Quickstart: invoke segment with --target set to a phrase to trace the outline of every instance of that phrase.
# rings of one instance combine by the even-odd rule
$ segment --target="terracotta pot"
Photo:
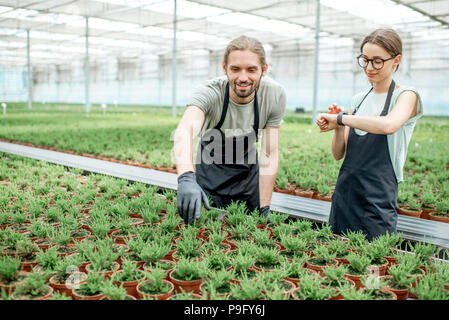
[[[400,207],[397,211],[398,214],[409,216],[417,218],[420,218],[422,211],[423,210],[418,210],[420,211],[406,209],[405,207]]]
[[[335,288],[336,290],[336,295],[328,299],[331,300],[343,300],[344,298],[337,288]],[[351,283],[351,285],[353,285],[356,289],[356,285],[354,281],[350,279],[346,278],[345,278],[347,281]]]
[[[339,263],[336,259],[332,259],[331,262],[328,263],[324,266],[316,265],[309,261],[306,261],[306,267],[309,269],[317,271],[321,276],[324,276],[323,268],[324,269],[328,267],[338,266]]]
[[[33,268],[37,265],[37,261],[32,261],[28,262],[20,262],[20,269],[26,272],[31,272]]]
[[[434,205],[429,205],[423,204],[422,209],[421,218],[424,219],[430,219],[430,218],[429,214],[432,213],[436,212],[436,209]]]
[[[407,300],[407,299],[409,295],[409,290],[408,288],[402,289],[397,289],[390,286],[388,286],[388,289],[395,293],[397,297],[397,300]],[[383,280],[392,279],[392,276],[390,275],[386,275],[379,277]]]
[[[10,297],[11,297],[12,300],[49,300],[51,297],[53,293],[53,289],[51,286],[47,286],[48,293],[43,296],[33,298],[29,299],[25,299],[25,297],[19,296],[15,296],[15,293],[17,292],[12,293]]]
[[[449,217],[441,216],[434,215],[434,213],[429,213],[429,220],[441,222],[445,223],[449,223]]]
[[[0,281],[0,294],[2,290],[3,289],[8,296],[12,294],[15,290],[17,284],[19,284],[28,276],[29,272],[22,271],[18,271],[16,278],[19,280],[15,281],[14,281],[10,284],[5,284]]]
[[[324,201],[331,202],[332,200],[331,196],[320,196],[319,193],[314,193],[313,198],[314,199]]]
[[[370,265],[369,267],[373,272],[374,273],[379,276],[383,276],[387,274],[387,271],[389,263],[387,259],[385,259],[385,263],[381,265]]]
[[[46,250],[54,245],[51,241],[50,239],[46,238],[38,238],[36,239],[31,241],[34,243],[44,252],[46,252]]]
[[[295,189],[293,194],[297,196],[299,196],[307,198],[313,198],[315,194],[315,191],[311,190],[305,190],[301,188],[296,188],[298,189]]]
[[[228,291],[230,292],[222,293],[217,293],[216,295],[220,297],[227,297],[229,299],[230,295],[231,297],[232,292]],[[199,294],[200,296],[204,296],[205,290],[204,292],[204,288],[206,284],[206,282],[203,282],[200,286],[200,290]],[[211,298],[211,296],[209,292],[207,292],[206,291],[208,300],[212,299]],[[228,281],[228,282],[230,286],[234,283],[232,281]]]
[[[71,286],[67,286],[66,282],[62,284],[57,281],[56,276],[56,274],[49,279],[49,283],[52,288],[57,292],[64,294],[69,297],[72,297],[72,288]],[[72,274],[76,277],[76,273],[79,276],[74,279],[79,279],[79,284],[84,283],[87,278],[87,274],[82,272],[75,272]]]
[[[175,292],[180,293],[181,293],[181,287],[185,292],[189,292],[193,291],[195,293],[199,293],[200,291],[200,286],[203,281],[204,280],[200,279],[188,281],[179,280],[173,277],[173,274],[175,270],[173,270],[169,272],[169,276],[170,282],[172,282],[173,283],[175,288]]]
[[[138,271],[142,274],[142,278],[138,280],[130,281],[124,281],[118,282],[120,281],[114,281],[114,284],[120,287],[121,283],[126,290],[128,294],[136,298],[138,298],[138,294],[137,289],[136,289],[140,282],[144,281],[145,277],[143,271]],[[123,271],[121,270],[120,270],[115,273],[118,274],[119,274]]]
[[[356,289],[358,290],[362,288],[364,288],[364,286],[361,281],[362,277],[366,276],[364,275],[359,275],[345,274],[344,277],[351,280],[355,283]]]
[[[291,282],[295,283],[295,284],[297,287],[301,280],[302,279],[297,278],[287,277],[285,277],[285,279]],[[307,269],[306,267],[307,272],[314,275],[318,276],[320,274],[316,271],[311,269]]]
[[[115,240],[115,243],[120,244],[126,244],[126,240],[127,240],[130,238],[135,238],[138,236],[136,235],[127,235],[123,236],[121,235],[117,235],[122,230],[116,230],[112,232],[111,232],[110,236]]]
[[[104,274],[106,279],[110,279],[113,274],[113,273],[117,272],[120,268],[120,264],[118,262],[114,261],[113,264],[113,270],[106,271],[104,270],[100,272],[100,273]],[[91,272],[91,262],[89,262],[84,266],[88,274],[90,270]],[[80,268],[81,270],[81,267]]]
[[[75,300],[100,300],[105,297],[105,295],[101,293],[96,295],[90,296],[85,296],[81,294],[77,293],[77,289],[72,289],[72,298]]]

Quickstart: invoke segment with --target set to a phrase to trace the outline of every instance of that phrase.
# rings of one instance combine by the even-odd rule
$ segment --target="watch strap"
[[[347,115],[347,112],[342,111],[338,113],[337,117],[337,121],[338,125],[343,126],[345,125],[342,122],[342,117],[343,115]]]

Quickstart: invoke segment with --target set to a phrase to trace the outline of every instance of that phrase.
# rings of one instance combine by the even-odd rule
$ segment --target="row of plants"
[[[368,244],[363,233],[352,232],[342,237],[333,234],[328,224],[317,225],[307,220],[293,219],[284,214],[274,212],[269,224],[257,212],[248,214],[243,204],[233,203],[224,212],[219,210],[204,211],[194,225],[187,227],[177,213],[175,192],[166,191],[161,195],[156,188],[99,175],[82,176],[79,171],[19,157],[2,155],[1,166],[10,169],[10,179],[1,185],[8,197],[2,199],[1,216],[7,215],[7,222],[0,225],[0,285],[3,299],[275,299],[317,300],[322,299],[448,299],[449,270],[448,264],[436,259],[440,251],[433,245],[419,242],[406,244],[407,252],[398,249],[404,246],[400,235],[385,235]],[[38,187],[43,185],[50,187],[44,192]],[[29,177],[28,184],[24,185],[24,177]],[[408,290],[401,297],[399,290]]]
[[[70,106],[36,107],[31,114],[22,106],[12,106],[9,115],[0,119],[0,138],[41,147],[140,166],[175,172],[175,165],[172,161],[171,154],[173,143],[171,136],[180,120],[182,108],[177,118],[172,118],[170,112],[162,108],[137,109],[132,112],[127,112],[125,107],[104,117],[101,112],[94,113],[87,118],[81,107]],[[400,214],[406,214],[421,218],[447,222],[449,215],[449,185],[447,179],[447,169],[449,165],[445,150],[449,138],[447,117],[438,118],[424,117],[418,121],[408,149],[408,154],[404,170],[404,181],[399,186],[398,202],[401,207]],[[282,127],[280,141],[280,162],[279,171],[276,181],[276,191],[330,201],[342,161],[334,161],[330,149],[332,134],[320,134],[318,128],[307,123],[291,121],[293,111],[288,110]],[[35,136],[36,129],[46,134]]]

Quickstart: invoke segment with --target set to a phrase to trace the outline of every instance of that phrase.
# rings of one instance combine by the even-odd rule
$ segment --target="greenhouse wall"
[[[130,59],[90,60],[90,102],[96,104],[105,103],[111,105],[115,99],[119,104],[158,105],[172,106],[172,62],[170,57],[161,56],[156,60]],[[361,69],[355,63],[355,51],[347,48],[329,48],[319,55],[319,69],[318,110],[326,110],[328,105],[334,102],[347,108],[350,104],[351,98],[355,93],[369,89],[369,84]],[[287,109],[294,109],[300,107],[312,110],[314,61],[313,50],[305,50],[299,54],[293,50],[277,51],[268,52],[269,66],[268,75],[282,84],[287,92]],[[447,87],[449,76],[449,68],[436,62],[424,64],[413,57],[409,59],[405,51],[401,65],[394,79],[401,84],[414,86],[421,95],[424,105],[424,114],[429,115],[449,115],[449,91]],[[33,102],[85,103],[84,65],[82,61],[64,65],[36,66],[33,70]],[[190,95],[197,85],[206,80],[223,74],[221,66],[222,52],[212,52],[207,56],[179,56],[177,67],[177,106],[184,106],[188,103]],[[0,100],[5,101],[27,101],[27,76],[26,67],[12,67],[0,66]],[[413,59],[413,66],[408,62]],[[336,63],[335,56],[340,61]]]

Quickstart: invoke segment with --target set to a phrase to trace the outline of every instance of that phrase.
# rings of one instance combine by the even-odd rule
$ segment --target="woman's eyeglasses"
[[[370,59],[367,58],[361,54],[361,55],[357,57],[357,60],[360,67],[365,68],[368,66],[368,65],[370,61],[374,69],[379,70],[384,66],[384,62],[395,58],[396,56],[391,57],[387,59],[378,58]]]

